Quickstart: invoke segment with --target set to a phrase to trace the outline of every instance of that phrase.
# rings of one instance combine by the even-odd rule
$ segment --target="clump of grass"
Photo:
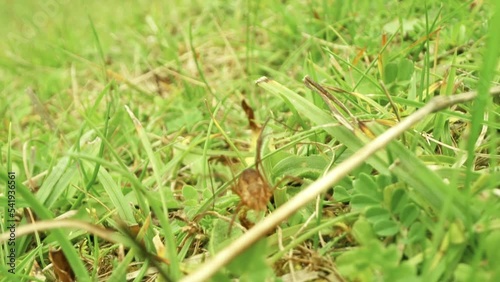
[[[490,27],[499,26],[499,6],[477,2],[465,3],[457,1],[416,3],[393,1],[367,1],[314,4],[295,1],[285,4],[248,1],[228,4],[218,1],[196,5],[147,3],[124,5],[119,2],[70,4],[58,1],[51,4],[13,5],[0,10],[0,25],[8,38],[1,43],[0,89],[2,96],[1,178],[7,183],[9,170],[17,173],[16,203],[18,236],[16,240],[16,274],[8,274],[7,243],[0,250],[2,279],[27,281],[53,279],[65,262],[80,281],[206,280],[223,281],[235,278],[252,281],[275,280],[399,280],[403,279],[448,280],[497,280],[500,275],[496,267],[498,244],[498,107],[488,90],[498,82],[498,42]],[[228,236],[229,223],[240,200],[231,190],[242,171],[255,165],[255,139],[240,103],[244,98],[254,111],[257,125],[269,119],[261,152],[263,173],[275,189],[264,218],[250,211],[248,218],[257,224],[248,231],[236,222]],[[329,171],[342,169],[352,157],[371,149],[364,146],[417,112],[436,97],[451,100],[468,91],[478,92],[473,102],[450,103],[451,107],[424,115],[384,149],[379,149],[332,184]],[[334,97],[313,91],[301,81],[306,74]],[[61,248],[66,259],[49,259],[49,253]],[[300,192],[320,184],[326,185],[307,197]],[[0,190],[0,203],[7,208],[7,190]],[[2,210],[2,231],[7,227],[7,211]],[[271,78],[254,84],[262,75]],[[280,181],[289,177],[300,181]],[[300,201],[300,209],[290,204]]]

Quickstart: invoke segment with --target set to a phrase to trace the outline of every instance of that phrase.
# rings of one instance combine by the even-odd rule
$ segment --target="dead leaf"
[[[75,276],[62,250],[56,250],[50,249],[49,252],[49,258],[52,263],[54,271],[54,272],[58,280],[62,282],[71,282],[76,281]]]
[[[261,152],[263,139],[262,134],[268,120],[267,120],[259,131],[256,147],[256,156],[255,169],[251,168],[245,169],[240,176],[237,183],[232,187],[232,191],[240,197],[240,202],[231,221],[228,233],[230,233],[232,223],[236,215],[243,206],[243,210],[239,217],[241,223],[248,229],[254,225],[254,224],[249,221],[246,216],[246,209],[258,211],[267,211],[267,205],[272,195],[271,189],[267,181],[259,169],[261,162]]]
[[[249,168],[243,171],[240,177],[236,186],[233,186],[233,192],[237,194],[240,197],[242,205],[247,207],[252,210],[261,211],[265,211],[267,208],[267,204],[272,194],[268,184],[257,170]]]
[[[255,122],[255,117],[253,109],[248,105],[244,99],[243,99],[241,103],[241,105],[246,115],[251,129],[254,134],[258,133],[260,128],[259,127]]]
[[[159,233],[158,233],[153,237],[152,241],[156,251],[156,254],[155,258],[161,262],[162,262],[169,265],[170,263],[170,261],[169,260],[165,258],[166,250],[165,246],[162,241],[159,235]]]

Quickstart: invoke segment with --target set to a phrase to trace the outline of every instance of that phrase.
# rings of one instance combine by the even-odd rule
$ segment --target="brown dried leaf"
[[[252,210],[261,211],[265,211],[267,208],[267,203],[272,195],[272,193],[267,183],[256,169],[245,169],[239,179],[237,185],[233,187],[233,192],[237,194],[240,198],[242,204]]]
[[[51,249],[50,251],[49,249],[49,258],[52,263],[54,271],[55,274],[59,281],[66,282],[71,282],[76,281],[75,276],[62,250],[55,250]]]
[[[159,235],[159,233],[158,233],[153,237],[152,241],[156,251],[156,254],[155,258],[159,261],[169,265],[171,263],[170,262],[166,257],[165,259],[166,250],[165,246],[162,241]]]
[[[260,128],[259,127],[255,122],[255,117],[253,109],[248,105],[244,99],[243,99],[241,103],[241,105],[247,117],[251,129],[254,134],[258,134]]]
[[[137,224],[135,225],[131,225],[127,227],[129,232],[130,232],[131,236],[132,234],[134,238],[137,238],[141,229],[141,226]]]
[[[261,159],[260,155],[262,146],[262,133],[267,123],[267,121],[259,131],[256,147],[256,158],[255,169],[250,168],[243,171],[238,180],[236,185],[232,187],[232,191],[240,197],[240,203],[237,209],[237,212],[242,206],[244,211],[239,215],[240,223],[248,229],[254,225],[252,222],[247,219],[246,212],[247,209],[258,211],[265,211],[267,208],[267,204],[272,196],[272,192],[268,183],[259,170],[259,167],[261,163]]]
[[[375,135],[368,127],[364,122],[360,121],[358,121],[358,125],[361,131],[367,136],[372,139],[374,139],[376,137]]]

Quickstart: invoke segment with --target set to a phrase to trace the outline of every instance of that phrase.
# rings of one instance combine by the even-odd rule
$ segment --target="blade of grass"
[[[297,110],[300,114],[309,119],[315,124],[320,125],[335,124],[336,122],[334,118],[310,102],[293,91],[273,80],[266,78],[261,78],[256,83],[266,90],[280,97]],[[366,141],[360,139],[351,131],[344,127],[340,126],[333,126],[331,127],[325,127],[325,131],[333,136],[349,148],[353,152],[357,151],[365,145]],[[384,155],[375,155],[367,161],[382,174],[389,174],[387,161]]]
[[[51,230],[52,234],[55,238],[59,244],[63,251],[70,265],[76,276],[80,278],[82,282],[83,281],[91,281],[90,277],[88,276],[88,272],[70,240],[66,236],[62,231],[58,230]],[[17,182],[16,193],[18,193],[41,219],[50,220],[54,218],[54,216],[50,210],[42,204],[28,188],[21,183]],[[0,171],[0,177],[3,181],[7,181],[8,177],[4,171]],[[20,227],[16,230],[19,231]]]
[[[489,23],[489,30],[485,48],[483,55],[483,62],[480,71],[478,86],[478,96],[471,110],[472,114],[471,124],[471,128],[466,146],[467,154],[467,158],[465,163],[466,169],[465,189],[471,197],[467,197],[472,203],[472,195],[474,195],[474,184],[472,181],[475,170],[475,158],[476,146],[484,121],[485,113],[488,113],[488,121],[490,124],[492,118],[494,123],[498,122],[498,113],[495,113],[494,102],[488,95],[487,91],[491,82],[498,73],[497,66],[499,57],[500,41],[496,32],[496,27],[500,25],[500,3],[497,1],[493,6],[495,10],[493,15]],[[489,148],[490,160],[488,169],[491,174],[489,187],[499,187],[495,182],[496,180],[498,184],[498,174],[494,171],[498,169],[498,160],[495,160],[498,150],[498,143],[499,137],[498,130],[498,126],[490,126],[488,132],[489,136]],[[484,258],[489,249],[498,249],[498,244],[495,246],[490,245],[485,239],[478,242],[480,251],[475,252],[471,265],[475,269],[480,269],[484,262]],[[493,204],[487,206],[486,211],[483,213],[485,218],[495,218],[498,212]],[[474,272],[471,272],[468,277],[470,281],[477,280]],[[487,225],[493,225],[491,220],[487,220]],[[496,277],[500,277],[497,267]]]
[[[144,219],[146,216],[150,209],[148,203],[139,195],[142,195],[146,189],[137,179],[137,178],[133,173],[129,171],[121,158],[118,154],[113,146],[106,137],[92,121],[88,116],[84,116],[87,124],[94,132],[106,146],[107,150],[115,159],[116,163],[108,162],[98,157],[94,157],[94,155],[85,154],[83,153],[72,152],[68,155],[76,160],[81,160],[85,159],[96,163],[101,165],[105,164],[107,169],[111,171],[117,171],[121,175],[127,178],[132,183],[136,193],[139,206],[143,212]]]
[[[210,93],[212,95],[218,99],[219,100],[220,100],[213,91],[205,77],[204,73],[201,66],[195,49],[193,43],[192,29],[192,25],[190,23],[189,28],[189,43],[193,59],[201,79],[206,86],[207,89]]]
[[[113,84],[109,82],[99,94],[93,106],[89,111],[89,115],[84,119],[88,119],[88,116],[93,116],[97,107],[100,103],[105,94],[109,92]],[[96,162],[93,172],[89,179],[82,169],[82,173],[86,179],[88,179],[85,187],[85,191],[89,191],[94,184],[98,174],[100,167]],[[109,122],[111,114],[111,107],[112,103],[109,101],[104,121],[104,131],[103,135],[107,136],[108,132]],[[78,141],[76,142],[75,147],[78,152],[80,151],[80,141],[84,131],[86,127],[86,121],[80,128]],[[79,207],[85,195],[83,193],[78,196],[77,200],[73,203],[72,208]],[[105,142],[101,142],[98,157],[102,157],[104,153],[105,146]],[[80,164],[79,160],[75,160]]]
[[[495,28],[491,28],[489,31],[484,53],[483,58],[483,63],[480,72],[478,87],[478,95],[471,109],[472,115],[470,132],[466,147],[468,156],[465,165],[467,169],[466,182],[466,191],[469,191],[472,183],[472,174],[474,170],[474,162],[475,158],[476,142],[478,138],[484,121],[485,113],[489,113],[490,105],[492,105],[492,100],[488,92],[493,78],[494,78],[499,55],[500,43],[500,38],[497,34]],[[489,24],[492,27],[500,26],[500,4],[496,2],[496,8]]]
[[[124,194],[123,196],[122,190],[113,179],[106,169],[102,168],[99,170],[98,177],[99,181],[102,185],[108,196],[111,202],[116,209],[119,216],[121,220],[123,220],[128,224],[135,224],[136,222],[131,208],[129,204],[126,200]],[[88,169],[92,169],[90,165]]]
[[[101,62],[101,68],[103,76],[103,77],[106,81],[107,79],[106,62],[103,49],[101,43],[96,29],[93,21],[89,14],[88,17],[88,18],[91,28],[95,41],[96,47],[98,50]]]
[[[48,200],[52,193],[59,193],[62,191],[54,192],[52,187],[56,187],[58,182],[62,177],[70,164],[70,158],[64,156],[52,169],[51,171],[36,194],[37,199],[43,204],[47,203]]]
[[[181,275],[179,263],[176,250],[177,245],[175,239],[172,228],[168,219],[168,212],[167,201],[164,194],[160,191],[159,193],[161,198],[162,210],[159,210],[155,204],[151,203],[152,207],[155,211],[156,215],[158,216],[165,233],[165,239],[168,246],[167,251],[171,265],[170,271],[173,279],[177,280]],[[164,166],[158,159],[154,153],[150,142],[143,127],[140,122],[135,116],[128,106],[124,106],[134,124],[139,137],[152,165],[154,176],[159,187],[162,185],[160,174],[161,172],[160,167]]]
[[[285,246],[269,258],[268,261],[270,264],[277,262],[281,258],[290,250],[300,245],[304,241],[309,239],[315,235],[322,230],[330,228],[336,224],[348,221],[354,219],[360,215],[360,211],[355,211],[357,212],[352,212],[348,214],[339,216],[331,219],[321,220],[320,223],[311,227],[298,237],[293,238],[291,243]],[[294,234],[289,236],[295,236]]]
[[[245,159],[241,154],[237,147],[234,144],[231,139],[227,134],[226,132],[215,118],[215,114],[218,112],[216,111],[215,110],[213,114],[209,109],[208,103],[206,103],[206,106],[209,111],[211,117],[211,121],[219,130],[230,147],[238,156],[242,163],[246,166],[247,166]],[[218,110],[224,101],[224,100],[217,104],[216,109],[217,110]]]

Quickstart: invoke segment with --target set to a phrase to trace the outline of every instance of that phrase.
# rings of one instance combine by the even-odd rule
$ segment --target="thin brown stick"
[[[430,114],[453,105],[473,100],[478,95],[474,92],[468,92],[451,96],[441,96],[433,98],[429,103],[406,118],[396,125],[374,139],[359,150],[341,164],[337,166],[321,178],[314,182],[287,202],[257,224],[227,247],[219,252],[195,271],[181,280],[194,282],[201,281],[207,281],[219,270],[278,225],[329,188],[343,178],[354,169],[363,163],[372,155],[387,145],[387,144]],[[491,95],[500,95],[500,87],[495,87],[490,90]],[[264,79],[259,79],[259,83],[266,83],[270,80]]]
[[[29,224],[16,227],[16,236],[19,237],[39,231],[45,231],[54,229],[67,228],[71,228],[80,230],[84,230],[110,242],[117,243],[127,243],[126,237],[125,237],[117,232],[102,228],[102,227],[86,222],[78,220],[68,219],[63,219],[61,220],[55,220],[39,221]],[[0,234],[0,243],[6,242],[11,237],[9,232],[4,233]]]
[[[237,215],[241,210],[242,206],[241,201],[237,206],[233,214],[229,223],[227,235],[229,237],[231,234],[232,229],[232,225],[236,222],[235,221]]]

